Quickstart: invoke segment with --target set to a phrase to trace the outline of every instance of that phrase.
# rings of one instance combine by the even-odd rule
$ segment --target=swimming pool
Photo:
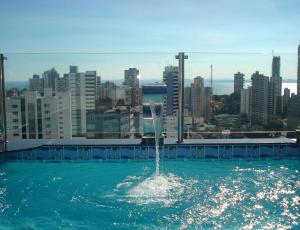
[[[161,173],[158,177],[154,177],[155,163],[151,161],[124,161],[106,162],[84,161],[53,163],[43,163],[39,161],[8,161],[1,164],[0,173],[0,227],[11,229],[55,229],[59,227],[66,229],[112,229],[116,228],[129,229],[161,228],[176,229],[205,229],[218,228],[223,229],[244,228],[299,228],[300,188],[300,167],[299,160],[295,159],[263,160],[202,160],[167,160],[161,162]]]

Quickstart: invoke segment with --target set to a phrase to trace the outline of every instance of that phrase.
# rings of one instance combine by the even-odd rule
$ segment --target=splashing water
[[[155,109],[155,105],[153,101],[151,102],[150,103],[150,108],[152,116],[153,125],[155,136],[155,140],[156,158],[156,174],[158,177],[159,173],[160,155],[159,152],[159,142],[160,130],[158,126],[158,122],[160,117],[157,117]],[[161,104],[159,104],[160,106],[161,108]]]
[[[130,203],[134,203],[140,205],[159,204],[166,207],[169,207],[179,200],[185,189],[186,189],[183,182],[181,178],[173,174],[169,174],[165,175],[161,174],[159,175],[155,175],[147,178],[136,185],[130,188],[127,193],[128,200]]]

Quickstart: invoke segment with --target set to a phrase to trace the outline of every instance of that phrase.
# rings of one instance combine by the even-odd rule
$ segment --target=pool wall
[[[114,160],[151,160],[155,159],[155,146],[127,145],[114,146],[108,145],[95,146],[73,145],[63,146],[59,145],[46,145],[29,149],[6,152],[0,156],[3,161],[64,161],[87,160],[105,161]],[[272,158],[276,159],[285,158],[299,158],[300,154],[300,146],[295,144],[223,144],[199,145],[193,144],[179,145],[174,144],[170,145],[165,145],[160,148],[160,156],[162,160],[175,159],[259,159]]]

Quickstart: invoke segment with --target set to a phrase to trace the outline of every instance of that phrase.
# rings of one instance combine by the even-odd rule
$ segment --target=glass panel
[[[152,124],[151,102],[154,106],[155,116],[160,118],[160,128],[165,138],[177,138],[178,110],[180,102],[179,92],[180,88],[178,61],[175,57],[177,53],[47,53],[41,54],[9,53],[5,62],[7,132],[9,141],[24,139],[75,139],[140,138],[145,134],[154,136]],[[300,101],[297,92],[297,53],[264,54],[260,53],[210,53],[188,52],[185,60],[184,103],[184,138],[227,138],[295,136],[294,130],[300,125]]]

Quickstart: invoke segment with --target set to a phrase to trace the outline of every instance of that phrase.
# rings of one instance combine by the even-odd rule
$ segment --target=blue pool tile
[[[177,146],[177,158],[179,159],[186,158],[190,158],[190,146]]]
[[[215,159],[219,158],[218,151],[218,146],[205,146],[205,158],[208,159]]]
[[[219,152],[218,154],[220,159],[232,159],[233,155],[233,147],[231,146],[219,146]]]
[[[36,149],[36,154],[37,152],[36,156],[37,160],[48,160],[50,156],[49,153],[49,147],[40,147]]]
[[[164,152],[164,158],[167,159],[177,159],[177,147],[175,146],[170,146],[166,148]]]
[[[134,154],[134,147],[123,147],[121,151],[121,158],[124,159],[134,159],[135,155]]]
[[[273,145],[261,145],[260,148],[260,153],[259,151],[260,156],[258,157],[263,158],[272,158],[274,155],[274,149]]]
[[[259,159],[260,155],[260,150],[259,145],[247,145],[246,148],[247,154],[247,158],[252,159]]]
[[[233,158],[246,158],[247,156],[247,152],[245,146],[233,146]]]
[[[78,158],[78,154],[77,147],[75,146],[65,146],[63,149],[63,159],[66,160],[77,160]]]
[[[91,150],[92,159],[96,160],[100,159],[98,160],[106,160],[106,148],[104,147],[100,147],[96,146],[98,147],[93,147]]]

